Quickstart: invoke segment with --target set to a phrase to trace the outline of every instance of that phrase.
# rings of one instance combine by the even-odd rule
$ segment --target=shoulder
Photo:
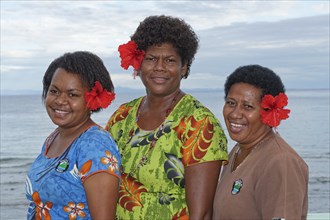
[[[86,145],[87,148],[87,146],[94,147],[96,146],[101,147],[101,146],[108,147],[115,147],[116,149],[116,145],[113,139],[109,133],[101,127],[99,126],[92,126],[82,134],[79,138],[79,143]]]
[[[84,132],[84,134],[80,137],[83,139],[99,140],[112,140],[111,136],[110,135],[106,130],[99,126],[93,126]]]
[[[105,129],[107,130],[112,129],[112,127],[116,124],[121,124],[117,122],[123,122],[132,112],[136,112],[141,101],[143,97],[139,97],[139,98],[133,100],[122,104],[119,107],[111,116],[106,125]]]
[[[215,115],[204,105],[197,99],[193,96],[189,94],[186,94],[182,99],[182,100],[180,103],[180,108],[184,110],[185,111],[190,111],[191,114],[195,116],[202,117],[202,118],[207,117],[215,118]]]
[[[117,110],[117,111],[122,108],[127,107],[125,108],[132,107],[133,107],[140,103],[141,99],[142,101],[143,96],[140,97],[135,99],[134,99],[130,101],[124,103],[120,105],[120,106]]]
[[[288,164],[292,165],[289,167],[294,167],[295,164],[298,169],[298,167],[305,170],[308,170],[308,167],[306,163],[300,155],[278,134],[275,134],[273,138],[266,143],[265,144],[265,150],[266,155],[264,159],[265,160],[267,160],[267,166],[271,166],[282,167],[275,164],[283,164],[281,165]]]

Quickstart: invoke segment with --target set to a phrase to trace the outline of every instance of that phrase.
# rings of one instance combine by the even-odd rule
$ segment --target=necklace
[[[251,147],[248,152],[244,159],[242,161],[241,160],[239,164],[235,166],[235,164],[237,161],[238,152],[241,151],[241,147],[242,148],[238,142],[238,145],[237,143],[238,147],[235,152],[234,157],[233,163],[232,163],[231,167],[231,171],[237,170],[240,166],[253,151],[257,148],[263,143],[267,140],[271,138],[273,136],[268,134],[267,133],[266,137],[265,137],[257,143],[256,142],[255,146]],[[271,134],[271,131],[270,132]]]
[[[165,125],[166,119],[168,116],[172,111],[178,98],[181,93],[181,90],[178,90],[178,91],[173,98],[170,105],[169,106],[166,110],[165,112],[165,116],[161,125],[155,130],[155,134],[153,135],[153,139],[152,139],[146,152],[141,158],[137,164],[137,165],[132,168],[129,174],[131,176],[141,167],[145,165],[148,161],[149,160],[148,157],[150,153],[155,146],[156,143],[158,139],[162,133],[164,129]],[[144,97],[142,103],[139,108],[138,111],[136,118],[136,124],[140,119],[140,111],[141,107],[145,104],[146,97]]]

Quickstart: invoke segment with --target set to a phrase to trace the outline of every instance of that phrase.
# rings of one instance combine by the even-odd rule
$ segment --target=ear
[[[184,78],[187,72],[187,64],[184,64],[181,68],[181,78]]]

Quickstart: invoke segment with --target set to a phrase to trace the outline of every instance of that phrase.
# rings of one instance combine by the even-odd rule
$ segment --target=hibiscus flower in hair
[[[276,96],[269,95],[265,95],[262,99],[261,105],[262,109],[260,113],[261,117],[261,121],[265,124],[266,124],[272,127],[277,127],[280,123],[281,120],[286,120],[289,116],[290,110],[288,109],[284,109],[284,108],[288,103],[288,98],[284,93],[280,93]]]
[[[143,61],[145,53],[145,51],[141,50],[138,49],[138,45],[133,41],[129,41],[128,43],[120,45],[118,48],[119,54],[120,52],[121,63],[121,67],[125,68],[123,69],[128,69],[129,66],[132,66],[134,69],[136,71],[140,69],[142,61]]]
[[[99,81],[97,81],[96,80],[95,85],[90,92],[86,92],[85,94],[86,106],[91,110],[96,110],[99,108],[107,108],[115,98],[115,93],[111,92],[109,92],[105,89],[104,89]]]

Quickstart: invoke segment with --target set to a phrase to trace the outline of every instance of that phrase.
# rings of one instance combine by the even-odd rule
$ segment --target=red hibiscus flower
[[[260,113],[261,117],[261,121],[265,124],[266,124],[272,127],[277,127],[280,123],[281,120],[286,120],[289,116],[290,110],[288,109],[284,109],[284,108],[288,103],[288,97],[283,93],[279,93],[278,95],[274,97],[271,95],[265,95],[262,99],[261,106],[263,109]]]
[[[133,70],[139,70],[142,62],[144,58],[145,52],[138,49],[138,45],[133,41],[129,41],[128,43],[120,45],[118,48],[118,50],[120,54],[121,61],[121,65],[124,69],[128,69],[129,66],[131,66],[135,69]]]
[[[85,94],[86,106],[91,110],[95,110],[99,108],[107,108],[110,104],[115,98],[115,93],[109,92],[105,89],[104,89],[99,81],[97,81],[96,80],[95,85],[92,89],[91,92],[86,92]]]

